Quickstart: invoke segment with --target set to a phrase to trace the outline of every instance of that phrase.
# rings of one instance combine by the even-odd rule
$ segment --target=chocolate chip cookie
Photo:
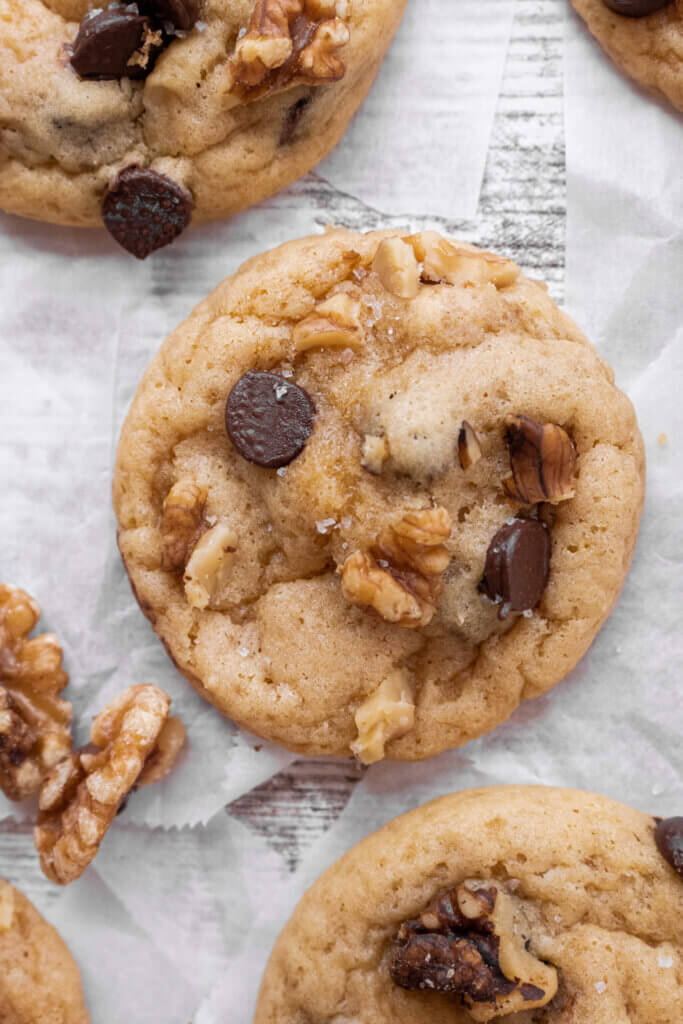
[[[683,880],[659,853],[655,839],[656,819],[602,797],[565,789],[513,786],[459,792],[432,802],[396,819],[352,849],[307,891],[277,942],[264,975],[254,1024],[315,1020],[317,1024],[434,1024],[508,1019],[529,1024],[599,1024],[622,1021],[632,1024],[678,1024],[683,1018]]]
[[[572,0],[573,6],[586,21],[590,30],[617,65],[642,85],[664,96],[679,110],[683,110],[683,0]]]
[[[84,1003],[79,971],[69,951],[57,931],[44,920],[25,896],[0,878],[0,1020],[5,1024],[89,1024],[90,1019]]]
[[[466,742],[499,725],[523,700],[546,692],[573,668],[610,612],[631,561],[643,499],[644,451],[630,401],[614,386],[612,372],[541,284],[525,278],[513,262],[427,232],[417,235],[336,231],[291,243],[250,261],[215,291],[165,343],[142,381],[120,439],[114,486],[120,548],[139,603],[179,668],[220,711],[262,736],[309,755],[355,753],[360,760],[419,759]]]
[[[265,198],[307,172],[334,147],[371,86],[405,8],[405,0],[142,0],[129,4],[75,0],[0,0],[0,207],[9,212],[65,225],[92,226],[104,224],[117,242],[140,259],[176,238],[190,223],[230,215]]]

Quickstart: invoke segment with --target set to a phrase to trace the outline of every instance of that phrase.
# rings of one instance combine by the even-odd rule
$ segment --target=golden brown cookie
[[[664,96],[679,110],[683,110],[683,0],[572,0],[573,5],[586,22],[591,32],[618,66],[642,85]]]
[[[603,797],[566,789],[514,786],[465,791],[438,799],[395,820],[351,849],[307,891],[278,940],[264,974],[254,1024],[281,1024],[316,1020],[316,1024],[462,1024],[495,1019],[525,1024],[678,1024],[683,1018],[683,878],[664,860],[655,841],[656,819]]]
[[[404,11],[405,0],[141,0],[136,7],[85,0],[0,0],[0,206],[9,212],[61,224],[108,227],[115,239],[140,259],[174,239],[192,221],[202,221],[230,215],[265,198],[307,172],[334,147],[369,90]]]
[[[423,758],[465,742],[497,726],[525,699],[544,693],[575,666],[612,608],[630,564],[644,495],[643,447],[631,404],[614,385],[612,372],[541,284],[524,277],[514,263],[426,232],[418,236],[337,230],[286,245],[249,261],[221,286],[168,338],[143,379],[121,435],[114,486],[120,548],[139,603],[179,668],[218,709],[255,732],[301,753],[338,755],[351,750],[362,760]]]
[[[65,944],[55,929],[44,920],[25,896],[0,878],[0,1021],[4,1024],[89,1024],[90,1019],[84,1003],[79,970]]]

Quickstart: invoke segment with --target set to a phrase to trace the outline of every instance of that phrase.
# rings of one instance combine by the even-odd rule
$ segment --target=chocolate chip
[[[658,822],[655,832],[655,840],[660,853],[679,875],[683,878],[683,817],[678,816]]]
[[[295,141],[295,136],[300,122],[307,108],[311,105],[312,99],[312,95],[306,95],[301,97],[286,110],[278,145],[283,146],[289,145]]]
[[[628,17],[638,18],[647,16],[669,5],[674,0],[602,0],[608,8],[618,14]]]
[[[162,21],[172,23],[176,28],[186,31],[192,28],[198,19],[200,8],[200,0],[139,0],[139,8]]]
[[[499,618],[503,618],[511,611],[523,611],[533,609],[540,600],[548,579],[551,549],[550,532],[544,523],[529,519],[511,519],[494,535],[487,552],[484,576],[480,589],[492,600],[501,604]]]
[[[312,400],[306,391],[276,374],[252,371],[248,371],[233,387],[226,404],[225,419],[228,436],[241,456],[247,460],[263,467],[274,468],[288,465],[300,454],[313,430],[315,408]]]
[[[82,21],[72,49],[71,64],[78,74],[84,78],[117,79],[128,76],[130,71],[134,75],[141,70],[140,65],[129,68],[129,61],[142,44],[145,32],[150,26],[148,19],[130,10],[123,8],[112,8],[98,14],[87,16]]]
[[[103,200],[102,215],[106,228],[120,245],[139,259],[144,259],[152,252],[172,242],[190,224],[193,202],[190,192],[167,177],[149,169],[134,166],[123,169],[110,187]]]

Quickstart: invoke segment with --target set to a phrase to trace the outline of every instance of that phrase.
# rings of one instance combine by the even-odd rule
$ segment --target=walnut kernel
[[[481,445],[474,429],[465,419],[461,426],[458,437],[458,455],[461,468],[465,471],[475,464],[482,458],[482,452]]]
[[[158,746],[168,721],[170,698],[155,685],[133,686],[122,693],[95,718],[91,730],[91,744],[75,752],[55,766],[45,781],[40,794],[38,819],[34,836],[43,871],[50,880],[63,886],[78,878],[96,855],[101,843],[117,813],[129,794],[139,783],[150,760],[151,764],[149,782],[161,776],[154,760]],[[165,770],[171,767],[167,749],[159,758]],[[174,730],[173,746],[177,754],[178,733]]]
[[[384,288],[392,294],[403,299],[412,299],[416,297],[419,291],[420,283],[420,272],[417,259],[411,246],[398,237],[389,237],[380,242],[373,261],[372,268],[378,275]]]
[[[41,612],[36,602],[22,590],[8,585],[0,585],[0,787],[10,800],[23,800],[38,790],[47,772],[71,751],[71,705],[59,697],[68,682],[68,676],[62,667],[62,650],[55,636],[48,633],[30,640],[29,635],[38,622]]]
[[[296,325],[292,333],[292,339],[297,353],[315,347],[330,347],[359,349],[363,341],[363,329],[360,316],[361,310],[360,293],[357,289],[353,291],[340,291],[318,304],[314,311]]]
[[[201,529],[203,512],[207,496],[206,490],[190,480],[180,480],[174,484],[166,497],[163,505],[160,530],[161,534],[161,568],[167,571],[176,571],[184,568],[191,553],[197,542]]]
[[[436,602],[442,586],[440,578],[451,559],[444,542],[450,536],[451,520],[446,510],[439,507],[412,511],[405,514],[401,520],[384,528],[368,552],[357,551],[347,558],[341,569],[342,591],[350,603],[374,608],[386,621],[393,622],[407,628],[416,628],[430,623],[436,609]]]
[[[508,497],[515,501],[530,505],[545,501],[552,503],[558,503],[573,497],[575,493],[577,454],[573,441],[562,428],[554,424],[541,424],[523,415],[507,416],[505,436],[509,450],[512,476],[503,480],[503,487]]]
[[[246,102],[281,91],[300,83],[315,85],[341,79],[345,73],[345,65],[336,52],[350,40],[349,29],[337,14],[337,5],[328,0],[256,0],[247,32],[238,39],[234,53],[228,64],[228,91],[239,101]]]
[[[351,750],[362,763],[369,765],[384,758],[387,743],[404,735],[413,728],[415,715],[414,694],[410,679],[405,671],[397,669],[383,681],[374,693],[364,701],[355,714],[355,722],[358,732],[358,737],[351,745]]]
[[[237,548],[237,540],[234,530],[225,524],[218,523],[205,533],[198,542],[188,561],[184,576],[185,593],[191,608],[205,609],[223,584],[226,572],[231,568],[234,554]]]
[[[405,240],[412,246],[417,259],[422,265],[421,277],[424,281],[474,287],[492,283],[499,289],[507,287],[515,282],[519,276],[521,270],[513,261],[502,258],[493,253],[471,250],[456,245],[436,232],[427,231],[409,237]]]

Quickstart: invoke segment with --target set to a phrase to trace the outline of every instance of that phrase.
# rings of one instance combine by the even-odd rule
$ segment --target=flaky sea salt
[[[600,982],[595,983],[595,988],[598,994],[602,995],[607,989],[607,984],[602,981],[598,981]]]
[[[658,966],[661,968],[671,968],[673,965],[673,957],[670,955],[660,953],[658,956]]]
[[[245,647],[241,646],[237,648],[237,652],[241,658],[245,658],[249,656],[251,652]]]

